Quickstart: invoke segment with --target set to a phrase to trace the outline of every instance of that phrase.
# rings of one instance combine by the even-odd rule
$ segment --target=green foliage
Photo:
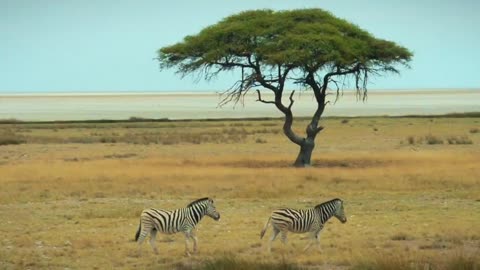
[[[347,21],[336,17],[329,12],[319,9],[304,9],[300,10],[281,11],[263,10],[246,11],[226,18],[218,23],[204,29],[196,35],[187,37],[181,42],[171,46],[164,47],[159,50],[159,60],[162,67],[177,67],[179,73],[184,75],[196,71],[210,72],[209,68],[222,63],[227,63],[217,70],[211,73],[212,75],[219,71],[239,67],[235,64],[248,65],[249,61],[258,61],[267,66],[285,65],[303,70],[311,69],[316,71],[333,67],[348,67],[358,64],[378,68],[378,71],[397,71],[393,65],[397,63],[406,64],[411,60],[412,53],[406,49],[392,42],[376,38],[366,31]]]

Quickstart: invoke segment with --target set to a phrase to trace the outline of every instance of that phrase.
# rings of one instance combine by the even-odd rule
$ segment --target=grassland
[[[325,130],[318,136],[313,168],[297,169],[289,167],[299,150],[281,134],[282,120],[82,123],[21,123],[13,121],[0,125],[0,269],[303,269],[480,269],[480,117],[453,117],[367,118],[331,118],[324,121]],[[141,210],[147,207],[170,208],[184,207],[189,201],[206,196],[213,197],[223,218],[217,222],[207,218],[198,225],[199,254],[188,258],[183,256],[183,235],[160,236],[158,240],[160,255],[156,257],[146,243],[140,258],[133,240]],[[311,250],[305,253],[301,251],[306,242],[301,235],[290,235],[288,246],[275,241],[272,255],[265,252],[266,239],[260,240],[259,233],[272,209],[283,206],[307,207],[339,196],[346,202],[345,209],[349,221],[345,225],[335,220],[329,221],[321,235],[322,251]],[[301,132],[307,123],[302,119],[294,125]]]

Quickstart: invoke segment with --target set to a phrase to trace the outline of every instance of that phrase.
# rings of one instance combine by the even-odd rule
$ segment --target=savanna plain
[[[0,126],[0,269],[357,269],[480,269],[480,118],[478,114],[466,115],[426,117],[398,117],[326,118],[322,124],[325,128],[317,138],[312,167],[301,169],[290,167],[299,150],[282,135],[282,119],[198,121],[141,121],[133,118],[129,121],[105,122],[26,123],[6,120]],[[155,255],[146,241],[142,247],[142,255],[133,241],[142,209],[151,207],[169,209],[184,207],[193,200],[207,196],[213,198],[222,218],[218,222],[206,217],[198,225],[199,252],[191,257],[184,257],[184,236],[180,234],[156,237],[160,255]],[[344,200],[348,223],[342,224],[332,217],[320,235],[321,250],[301,251],[307,242],[304,235],[290,234],[287,246],[275,240],[271,255],[265,251],[271,229],[263,240],[258,236],[273,209],[280,207],[306,208],[337,197]],[[303,132],[308,120],[300,119],[294,123],[296,131]]]

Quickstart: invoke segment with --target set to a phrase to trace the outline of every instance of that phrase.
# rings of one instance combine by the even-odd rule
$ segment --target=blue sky
[[[230,74],[209,82],[198,81],[189,77],[182,79],[171,71],[159,71],[158,63],[153,60],[158,48],[181,41],[184,36],[193,34],[227,16],[244,10],[269,8],[274,10],[316,7],[328,10],[337,16],[349,20],[378,37],[394,41],[412,50],[415,54],[410,70],[404,69],[401,76],[393,75],[375,79],[369,85],[370,89],[466,88],[480,88],[480,29],[480,1],[474,0],[447,1],[443,0],[390,0],[337,0],[333,1],[297,0],[268,0],[216,1],[210,0],[194,1],[177,0],[173,1],[151,0],[138,1],[114,0],[49,0],[0,0],[0,92],[134,91],[223,90],[233,83],[235,78]]]

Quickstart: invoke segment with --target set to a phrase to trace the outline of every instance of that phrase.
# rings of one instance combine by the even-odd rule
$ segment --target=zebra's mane
[[[203,198],[201,198],[194,201],[188,204],[187,207],[191,207],[193,205],[206,200],[209,200],[209,198],[207,197]]]
[[[318,208],[324,206],[322,205],[326,205],[336,201],[338,201],[342,202],[342,200],[338,198],[336,198],[329,201],[325,202],[324,202],[315,206],[314,208]]]

